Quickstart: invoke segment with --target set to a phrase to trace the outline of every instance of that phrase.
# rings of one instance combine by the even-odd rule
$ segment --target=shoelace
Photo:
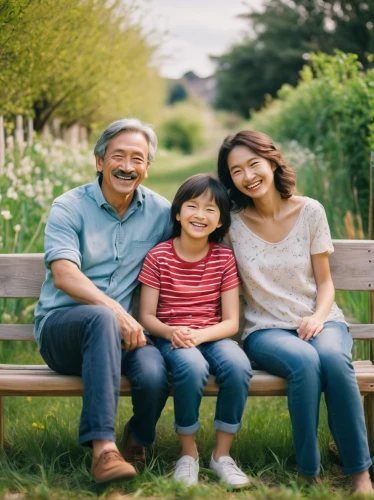
[[[221,465],[224,466],[225,469],[228,474],[234,474],[239,476],[240,477],[244,477],[245,475],[232,460],[226,460],[221,462]]]
[[[113,450],[112,450],[105,452],[105,453],[103,457],[103,462],[106,463],[107,463],[112,460],[118,460],[120,457],[119,453]]]
[[[180,475],[183,477],[190,477],[191,468],[191,464],[188,462],[182,462],[178,467],[178,475]]]

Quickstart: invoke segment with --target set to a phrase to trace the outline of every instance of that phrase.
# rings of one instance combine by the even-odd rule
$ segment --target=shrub
[[[313,196],[317,186],[311,181],[312,177],[320,184],[330,185],[327,194],[334,198],[329,200],[342,219],[348,209],[356,216],[362,215],[365,230],[368,224],[370,156],[370,150],[374,148],[374,70],[363,72],[356,55],[337,52],[332,56],[320,53],[312,55],[311,66],[305,66],[301,73],[301,79],[296,89],[286,85],[280,90],[278,99],[274,101],[263,111],[254,115],[250,127],[266,132],[276,140],[284,143],[291,140],[297,141],[302,147],[307,148],[317,155],[320,167],[315,169],[315,174],[320,174],[319,178],[308,169],[301,169],[299,175],[305,190],[303,194]]]
[[[171,150],[176,149],[185,154],[191,154],[200,148],[204,143],[204,126],[202,121],[196,114],[195,109],[184,106],[176,106],[175,108],[161,126],[161,142],[165,148]]]

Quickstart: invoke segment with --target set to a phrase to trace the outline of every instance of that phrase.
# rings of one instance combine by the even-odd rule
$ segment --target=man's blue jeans
[[[225,339],[201,344],[194,348],[188,348],[170,349],[171,343],[158,337],[155,342],[165,359],[167,367],[173,376],[174,384],[174,395],[175,429],[177,433],[184,435],[194,434],[199,428],[198,415],[204,388],[207,382],[210,373],[214,374],[219,387],[214,424],[214,428],[228,433],[235,433],[240,429],[242,416],[248,396],[249,384],[252,375],[250,363],[245,354],[235,341],[229,339]]]
[[[49,367],[59,373],[82,376],[84,388],[82,410],[79,433],[79,442],[84,445],[91,445],[92,440],[108,440],[115,441],[115,421],[118,403],[121,373],[129,377],[132,389],[133,416],[130,422],[130,430],[138,444],[148,446],[154,442],[156,425],[169,394],[169,385],[166,367],[163,358],[157,348],[152,345],[147,345],[132,351],[121,350],[121,334],[118,321],[114,313],[105,306],[79,305],[74,307],[56,311],[47,319],[42,331],[40,353]]]
[[[324,391],[328,415],[329,426],[338,449],[345,473],[351,474],[365,471],[371,465],[362,403],[351,359],[352,339],[344,322],[325,322],[324,329],[315,337],[307,341],[299,339],[295,330],[270,329],[259,330],[249,335],[244,341],[244,349],[250,359],[254,361],[259,367],[273,374],[287,379],[288,387],[288,404],[292,425],[296,456],[299,472],[309,476],[317,476],[320,468],[320,456],[317,439],[317,432],[321,391]]]

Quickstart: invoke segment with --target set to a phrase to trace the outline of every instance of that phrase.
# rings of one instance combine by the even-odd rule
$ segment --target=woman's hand
[[[308,341],[309,339],[318,335],[322,330],[324,326],[324,320],[320,317],[315,314],[304,317],[300,320],[298,332],[298,336],[300,339]]]
[[[197,346],[197,334],[196,330],[186,327],[182,326],[178,326],[173,328],[173,330],[170,336],[171,345],[171,349],[182,348],[189,348]]]

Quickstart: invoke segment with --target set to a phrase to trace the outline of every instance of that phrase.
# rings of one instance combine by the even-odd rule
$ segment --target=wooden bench
[[[353,338],[371,341],[370,350],[370,360],[354,362],[360,392],[364,399],[364,405],[368,431],[370,450],[374,452],[374,368],[373,364],[374,344],[374,257],[374,241],[334,240],[335,253],[331,255],[330,262],[334,284],[337,290],[367,291],[370,296],[370,324],[353,324],[350,329]],[[45,365],[26,365],[0,364],[0,449],[4,448],[5,431],[4,426],[4,396],[81,396],[83,391],[82,381],[80,377],[60,375],[54,372]],[[0,298],[38,298],[45,273],[42,254],[2,254],[0,258]],[[286,380],[271,375],[264,371],[254,370],[249,396],[271,396],[286,395]],[[32,325],[0,324],[0,340],[34,341]],[[203,393],[208,396],[216,396],[219,390],[212,375]],[[129,396],[132,390],[127,378],[122,377],[120,395]],[[245,323],[241,314],[241,325]]]

